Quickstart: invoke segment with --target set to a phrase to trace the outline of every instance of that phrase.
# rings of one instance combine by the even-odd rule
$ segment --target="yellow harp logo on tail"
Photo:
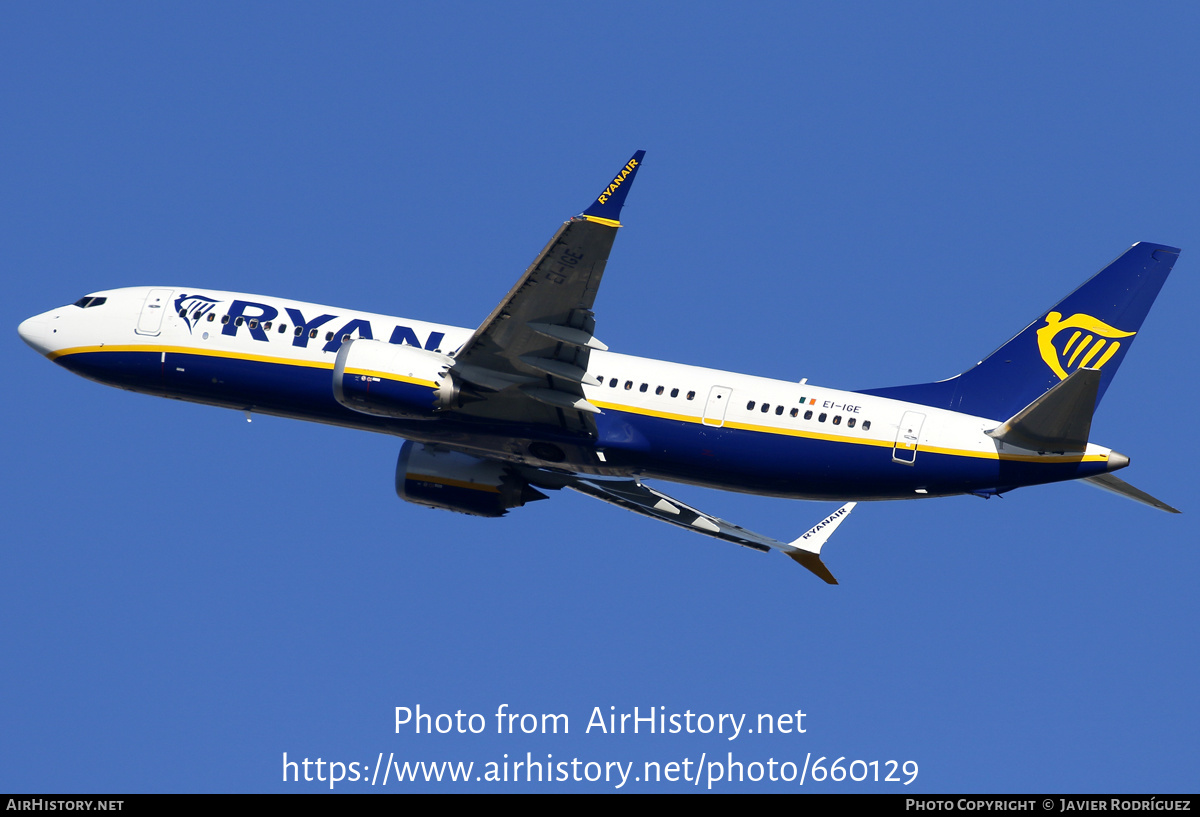
[[[1136,332],[1123,332],[1089,315],[1077,313],[1064,320],[1060,312],[1052,311],[1046,317],[1046,326],[1036,331],[1040,354],[1043,360],[1061,380],[1068,376],[1068,370],[1083,368],[1100,369],[1123,345],[1116,339],[1133,336]]]

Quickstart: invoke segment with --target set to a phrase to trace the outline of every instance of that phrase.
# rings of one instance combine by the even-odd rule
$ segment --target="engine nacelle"
[[[547,497],[514,472],[511,467],[503,463],[477,458],[463,453],[429,448],[423,444],[406,441],[401,450],[396,467],[396,492],[401,499],[421,505],[480,516],[497,517],[505,515],[508,509]]]
[[[333,392],[339,404],[366,414],[411,419],[431,418],[435,410],[450,408],[457,404],[458,388],[448,371],[455,361],[447,355],[407,345],[401,345],[366,339],[353,339],[343,343],[338,352],[333,375]]]

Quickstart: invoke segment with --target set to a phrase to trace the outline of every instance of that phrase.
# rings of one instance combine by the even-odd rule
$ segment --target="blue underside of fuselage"
[[[993,459],[918,451],[913,465],[894,462],[890,446],[849,443],[701,424],[608,409],[595,417],[598,439],[582,438],[553,427],[503,423],[429,411],[429,419],[403,419],[370,415],[348,409],[334,400],[331,369],[220,357],[157,352],[99,351],[70,354],[55,360],[69,370],[102,383],[156,395],[384,433],[424,442],[440,442],[484,455],[489,451],[511,459],[514,441],[551,442],[566,451],[589,451],[587,461],[544,462],[529,454],[529,464],[609,474],[633,474],[757,494],[810,499],[897,499],[1009,490],[1015,487],[1074,479],[1106,472],[1105,462],[1035,462]],[[387,389],[394,400],[410,396],[412,405],[433,405],[432,391],[427,387],[391,382]],[[597,469],[594,450],[604,451],[604,467]]]

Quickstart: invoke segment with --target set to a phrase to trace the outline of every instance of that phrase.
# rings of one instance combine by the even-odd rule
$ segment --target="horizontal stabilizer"
[[[1084,481],[1102,489],[1122,495],[1133,500],[1170,513],[1181,513],[1180,511],[1110,474],[1103,474],[1083,479]]]
[[[986,433],[1005,444],[1036,451],[1081,452],[1086,449],[1102,372],[1095,369],[1079,369],[1051,388],[1000,426]]]

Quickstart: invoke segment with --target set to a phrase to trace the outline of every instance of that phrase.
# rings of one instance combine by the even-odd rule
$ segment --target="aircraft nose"
[[[51,351],[53,333],[49,325],[49,321],[46,314],[41,314],[27,319],[18,326],[18,332],[23,341],[41,354],[46,355]]]

